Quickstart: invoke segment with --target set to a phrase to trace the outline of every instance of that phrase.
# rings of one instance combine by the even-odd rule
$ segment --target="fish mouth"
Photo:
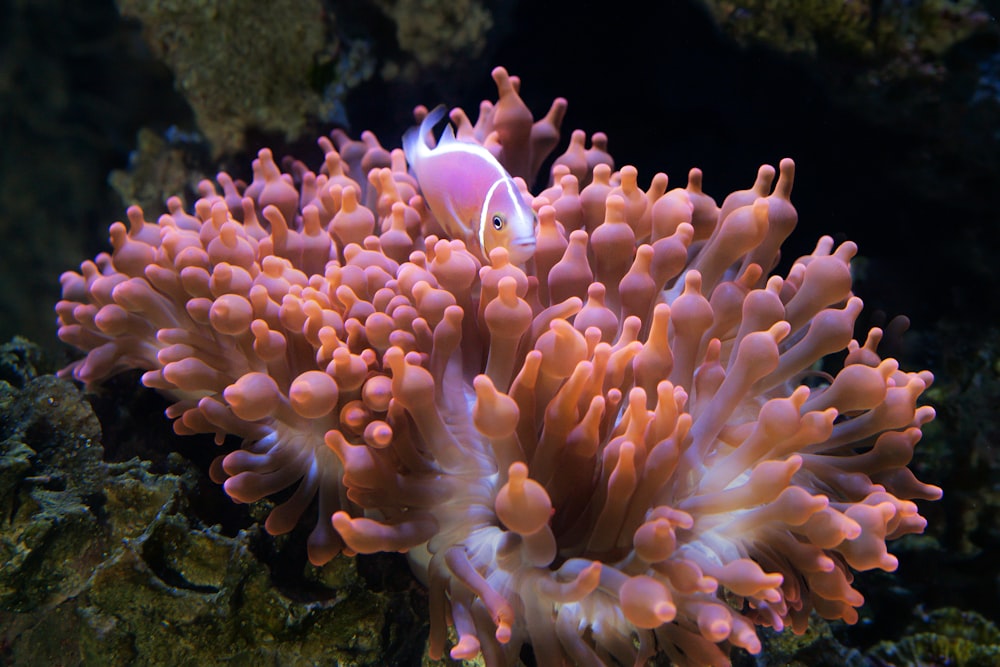
[[[536,240],[533,236],[513,241],[509,246],[508,251],[511,261],[516,264],[522,264],[532,257],[536,248]]]

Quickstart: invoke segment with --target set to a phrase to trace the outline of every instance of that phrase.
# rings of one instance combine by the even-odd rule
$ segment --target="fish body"
[[[495,247],[507,248],[511,263],[522,265],[534,255],[537,217],[525,201],[510,175],[486,148],[478,144],[457,140],[449,124],[434,149],[427,145],[426,136],[445,115],[445,107],[439,106],[430,113],[419,126],[410,128],[403,136],[403,145],[407,160],[420,187],[421,193],[434,216],[449,235],[463,240],[472,252],[476,252],[484,262]]]

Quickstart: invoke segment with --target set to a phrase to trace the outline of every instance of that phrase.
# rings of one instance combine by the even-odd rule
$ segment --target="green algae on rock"
[[[143,23],[145,38],[153,52],[169,65],[175,76],[175,85],[193,109],[198,126],[218,154],[242,147],[245,130],[250,127],[279,132],[293,138],[303,130],[310,110],[317,111],[322,103],[321,94],[310,86],[310,74],[326,48],[326,24],[323,6],[319,1],[301,2],[286,0],[265,3],[213,2],[186,0],[159,2],[136,2],[132,0],[117,0],[118,7],[124,16],[138,19]]]
[[[354,559],[340,558],[323,568],[314,568],[277,551],[252,520],[245,529],[205,525],[194,503],[204,475],[176,453],[154,462],[133,458],[113,464],[104,460],[101,426],[84,394],[69,382],[35,372],[42,364],[34,346],[21,341],[0,348],[0,531],[0,663],[21,664],[102,665],[198,665],[222,662],[232,665],[381,665],[419,661],[426,622],[411,610],[422,606],[420,598],[410,602],[409,578],[370,591]],[[279,583],[292,576],[297,583]]]
[[[896,642],[882,641],[868,652],[868,656],[878,665],[898,667],[913,665],[928,667],[992,667],[1000,663],[1000,632],[994,624],[978,613],[951,608],[943,608],[924,614],[920,614],[908,628],[905,636]]]

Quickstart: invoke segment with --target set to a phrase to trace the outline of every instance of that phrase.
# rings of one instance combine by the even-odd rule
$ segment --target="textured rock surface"
[[[206,526],[201,517],[211,516],[211,498],[203,498],[202,475],[191,463],[164,450],[156,462],[134,458],[115,463],[104,462],[100,423],[90,404],[72,383],[36,373],[37,349],[21,341],[0,348],[0,614],[0,663],[34,665],[202,665],[206,664],[357,665],[416,664],[420,658],[425,621],[410,610],[425,607],[402,558],[337,559],[322,569],[305,565],[304,555],[284,550],[281,543],[261,539],[262,531],[245,515],[240,522],[223,516],[223,525]]]

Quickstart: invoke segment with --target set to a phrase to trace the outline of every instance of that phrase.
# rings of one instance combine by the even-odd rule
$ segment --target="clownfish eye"
[[[503,229],[505,223],[503,217],[499,214],[494,214],[492,219],[492,223],[495,230],[499,231]]]

